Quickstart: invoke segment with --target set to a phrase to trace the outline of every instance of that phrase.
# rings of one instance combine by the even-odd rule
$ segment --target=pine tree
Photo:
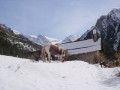
[[[111,47],[109,43],[105,41],[103,45],[103,51],[106,57],[111,60],[116,59],[115,54]]]

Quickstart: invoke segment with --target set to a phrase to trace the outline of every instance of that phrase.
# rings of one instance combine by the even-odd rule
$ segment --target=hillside
[[[36,44],[37,43],[32,42],[27,38],[23,35],[18,33],[16,34],[15,30],[14,32],[11,28],[9,28],[5,25],[4,24],[0,24],[0,54],[7,55],[22,57],[26,57],[27,58],[29,57],[28,52],[31,52],[36,50],[41,49],[41,46]]]
[[[0,90],[90,90],[88,89],[95,90],[119,90],[120,88],[120,78],[114,75],[120,71],[120,68],[100,68],[100,66],[98,65],[92,65],[85,62],[79,61],[67,61],[63,63],[60,62],[44,63],[40,61],[41,62],[33,62],[28,59],[24,59],[7,56],[0,55]]]
[[[114,9],[112,10],[106,15],[102,15],[97,21],[95,25],[96,26],[94,26],[89,30],[88,30],[83,34],[85,35],[80,36],[82,37],[78,39],[78,41],[80,40],[84,40],[93,38],[93,29],[96,29],[98,33],[99,37],[101,37],[102,41],[102,45],[103,44],[106,42],[108,43],[113,51],[120,51],[120,8],[115,9],[117,8]]]

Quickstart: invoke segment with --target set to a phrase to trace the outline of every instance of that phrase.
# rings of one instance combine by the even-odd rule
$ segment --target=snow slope
[[[44,63],[41,61],[37,62],[33,62],[27,59],[23,59],[7,56],[0,55],[0,90],[120,90],[120,78],[115,76],[114,74],[118,71],[116,70],[120,70],[120,68],[100,68],[100,66],[98,65],[92,65],[85,62],[79,61],[67,61],[63,63],[60,62]]]

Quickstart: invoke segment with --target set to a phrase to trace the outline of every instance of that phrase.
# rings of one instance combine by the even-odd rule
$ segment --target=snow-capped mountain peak
[[[21,33],[15,30],[13,30],[14,34],[18,34],[17,35],[21,34]]]
[[[118,8],[114,8],[113,11],[112,9],[110,13],[108,13],[108,17],[109,16],[115,21],[120,22],[120,8],[116,9]]]
[[[38,37],[34,35],[30,35],[30,37],[36,38]]]
[[[80,35],[71,35],[67,37],[61,42],[64,43],[76,41],[79,37],[80,39]]]
[[[77,40],[82,40],[89,39],[93,38],[93,34],[92,31],[95,27],[97,29],[98,35],[99,36],[102,38],[102,43],[106,42],[106,40],[108,44],[109,43],[111,47],[114,51],[120,51],[120,35],[119,37],[120,33],[120,8],[116,8],[112,10],[108,13],[109,14],[100,17],[97,21],[93,29],[91,29],[83,35]]]
[[[51,44],[61,43],[61,40],[56,39],[44,36],[44,35],[39,34],[38,36],[32,35],[26,37],[30,38],[28,39],[40,45]]]

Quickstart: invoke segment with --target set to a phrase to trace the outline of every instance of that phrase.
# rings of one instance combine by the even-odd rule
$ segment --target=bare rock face
[[[120,51],[120,8],[118,9],[114,9],[112,10],[106,15],[101,16],[97,21],[95,26],[94,26],[89,30],[86,31],[84,35],[81,36],[78,40],[78,41],[81,40],[92,39],[93,37],[93,32],[92,32],[94,28],[96,28],[98,33],[98,36],[101,37],[102,41],[102,43],[106,42],[106,41],[110,44],[111,48],[115,51]]]

